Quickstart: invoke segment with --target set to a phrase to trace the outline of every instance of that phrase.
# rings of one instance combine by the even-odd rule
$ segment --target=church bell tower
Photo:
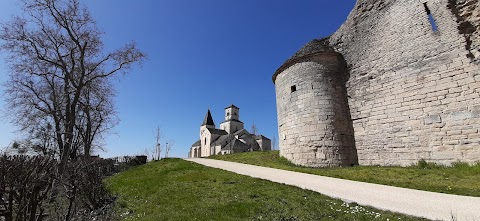
[[[245,129],[244,128],[244,123],[239,120],[239,108],[232,104],[232,105],[226,108],[225,109],[225,121],[220,124],[220,129],[224,130],[229,134],[231,134],[239,130]]]

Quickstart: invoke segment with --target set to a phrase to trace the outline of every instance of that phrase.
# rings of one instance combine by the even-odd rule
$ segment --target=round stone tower
[[[358,164],[357,152],[355,146],[353,127],[350,115],[345,84],[348,78],[348,72],[346,63],[342,55],[334,51],[328,44],[327,40],[313,40],[307,44],[296,53],[277,70],[272,78],[275,85],[277,106],[280,155],[298,165],[312,167],[324,167],[349,166]]]

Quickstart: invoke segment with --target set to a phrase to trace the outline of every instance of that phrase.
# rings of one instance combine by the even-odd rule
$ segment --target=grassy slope
[[[117,202],[118,213],[126,220],[279,220],[409,220],[421,220],[419,219],[363,207],[352,204],[345,204],[338,200],[330,198],[311,191],[240,175],[217,169],[207,167],[178,159],[165,159],[158,162],[153,162],[110,177],[106,181],[108,188],[120,197]],[[126,215],[130,210],[131,214]]]
[[[473,196],[480,196],[480,164],[473,166],[467,166],[463,164],[453,167],[443,167],[430,164],[423,167],[416,166],[408,167],[390,167],[368,166],[361,166],[346,168],[306,168],[293,165],[284,158],[280,157],[278,151],[270,151],[266,152],[253,152],[210,157],[214,159],[224,160],[275,168],[307,173],[352,180],[374,183],[429,191],[453,194]]]

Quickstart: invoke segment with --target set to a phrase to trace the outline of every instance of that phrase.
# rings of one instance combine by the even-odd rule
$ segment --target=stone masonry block
[[[442,121],[441,116],[438,114],[432,114],[434,115],[427,116],[424,120],[425,125],[429,125],[435,123],[441,123]]]

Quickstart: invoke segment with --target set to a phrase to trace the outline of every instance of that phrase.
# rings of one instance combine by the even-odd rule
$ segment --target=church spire
[[[207,125],[214,126],[215,126],[213,119],[211,115],[210,110],[208,110],[208,111],[201,126]]]

